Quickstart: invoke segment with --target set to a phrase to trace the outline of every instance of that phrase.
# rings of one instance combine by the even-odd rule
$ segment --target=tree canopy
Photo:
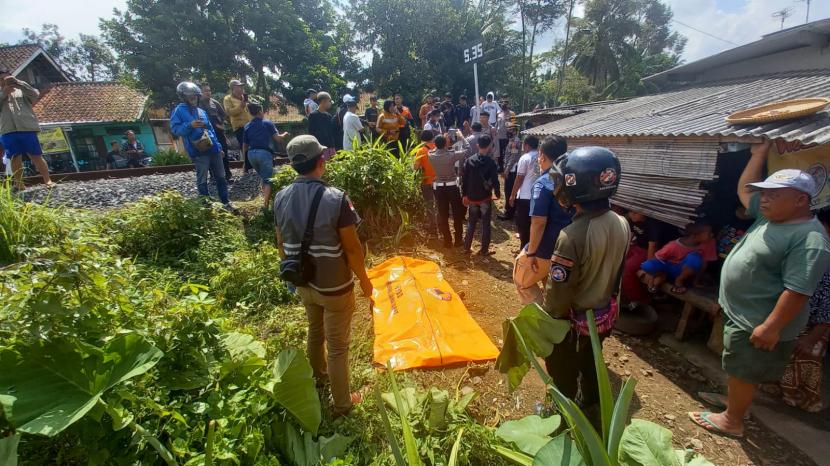
[[[536,105],[574,104],[592,100],[627,97],[651,92],[641,78],[680,64],[686,39],[671,29],[672,10],[660,0],[366,0],[350,0],[344,5],[331,0],[127,0],[126,7],[100,23],[102,37],[81,34],[77,40],[63,37],[55,25],[45,23],[40,31],[24,29],[24,42],[39,44],[78,80],[122,79],[150,93],[157,105],[175,101],[175,85],[182,80],[207,81],[221,94],[231,78],[241,79],[251,93],[270,103],[270,95],[279,94],[288,102],[301,103],[307,88],[324,89],[337,96],[356,87],[388,96],[399,91],[408,102],[419,102],[426,93],[466,94],[474,101],[473,65],[463,63],[462,49],[474,40],[483,39],[485,55],[478,63],[480,92],[508,96],[516,110],[527,110]],[[540,49],[541,37],[558,29],[568,40],[555,42],[551,48]],[[575,3],[583,4],[583,17],[568,18]]]

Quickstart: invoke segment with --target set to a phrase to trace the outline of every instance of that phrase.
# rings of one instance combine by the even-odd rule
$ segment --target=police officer
[[[322,156],[325,149],[313,135],[300,135],[291,140],[286,148],[292,167],[299,175],[294,182],[276,194],[274,202],[274,214],[277,246],[283,259],[299,256],[306,228],[316,195],[321,192],[314,217],[313,236],[307,251],[315,273],[306,286],[298,286],[297,291],[305,307],[309,324],[307,351],[318,386],[330,380],[335,412],[335,416],[345,415],[360,398],[359,394],[350,394],[348,363],[351,318],[355,308],[354,275],[358,278],[364,296],[371,297],[372,286],[364,266],[364,253],[357,234],[356,227],[360,219],[347,195],[343,191],[325,184],[321,179],[325,169],[325,161]]]
[[[593,309],[601,341],[610,334],[616,315],[616,296],[620,287],[621,272],[631,234],[626,219],[610,210],[609,198],[616,192],[620,178],[620,164],[614,153],[603,147],[583,147],[561,156],[550,172],[560,204],[567,208],[573,207],[576,213],[571,224],[562,229],[554,249],[544,303],[545,310],[555,318],[571,320],[571,331],[561,343],[554,346],[552,353],[546,359],[547,371],[563,394],[574,400],[584,408],[591,408],[599,402],[598,386],[585,311]],[[581,399],[576,398],[581,391]]]
[[[456,165],[467,158],[469,146],[461,134],[459,130],[455,130],[458,136],[463,142],[463,149],[459,151],[454,151],[448,148],[448,138],[442,134],[434,138],[435,149],[428,152],[428,160],[434,171],[435,175],[433,185],[434,195],[438,213],[437,217],[438,229],[443,237],[445,248],[459,247],[463,246],[463,225],[466,214],[466,208],[463,204],[457,178]],[[449,220],[450,210],[452,211],[455,237],[454,243],[449,227]]]

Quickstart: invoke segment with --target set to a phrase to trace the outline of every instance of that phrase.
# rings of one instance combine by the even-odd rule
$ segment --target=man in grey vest
[[[359,394],[350,394],[348,367],[351,319],[355,308],[354,275],[358,278],[364,296],[371,297],[372,287],[365,268],[363,251],[356,229],[360,219],[347,195],[341,190],[327,185],[321,179],[326,167],[322,155],[326,148],[312,135],[300,135],[291,140],[286,148],[292,167],[299,175],[294,182],[276,194],[274,204],[276,241],[282,257],[299,256],[313,201],[318,191],[323,190],[314,221],[313,238],[307,250],[314,268],[314,275],[306,286],[298,287],[297,291],[306,309],[309,322],[308,355],[319,386],[330,380],[336,416],[347,414],[355,403],[361,402]]]

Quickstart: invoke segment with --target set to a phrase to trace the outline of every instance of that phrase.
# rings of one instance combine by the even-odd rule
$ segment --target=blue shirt
[[[254,149],[269,150],[271,141],[273,140],[273,135],[278,133],[276,126],[269,120],[258,118],[254,118],[245,125],[243,135],[243,143],[248,144],[249,149]]]
[[[546,217],[547,221],[541,241],[535,253],[537,257],[544,259],[550,259],[553,254],[560,231],[566,226],[571,223],[571,215],[561,207],[554,195],[554,184],[552,180],[549,176],[540,176],[534,183],[532,191],[530,211],[530,216]]]
[[[218,154],[221,148],[213,128],[205,111],[199,108],[180,103],[176,107],[172,113],[170,120],[171,130],[174,135],[183,139],[186,151],[191,158],[202,155],[211,155]],[[204,152],[199,152],[195,147],[193,143],[201,138],[204,132],[207,132],[213,144],[211,148]],[[201,119],[205,124],[205,128],[193,128],[191,124],[194,119]]]

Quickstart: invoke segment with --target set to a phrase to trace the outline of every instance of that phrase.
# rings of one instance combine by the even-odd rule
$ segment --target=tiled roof
[[[41,50],[38,45],[16,45],[14,46],[0,47],[0,67],[9,69],[12,73],[19,67],[31,59],[34,54]]]
[[[542,136],[555,134],[573,138],[588,138],[646,136],[672,137],[681,136],[719,136],[780,138],[791,142],[798,141],[804,144],[821,144],[830,142],[830,112],[825,110],[814,115],[798,119],[750,125],[728,125],[724,119],[734,112],[752,107],[790,99],[817,97],[830,97],[830,74],[825,70],[790,72],[702,84],[674,91],[640,97],[621,103],[565,118],[529,129],[524,133]]]
[[[59,83],[44,92],[39,100],[34,106],[34,110],[41,124],[68,123],[113,122],[132,122],[140,119],[144,111],[147,96],[121,83],[107,82],[83,82],[81,83]]]

